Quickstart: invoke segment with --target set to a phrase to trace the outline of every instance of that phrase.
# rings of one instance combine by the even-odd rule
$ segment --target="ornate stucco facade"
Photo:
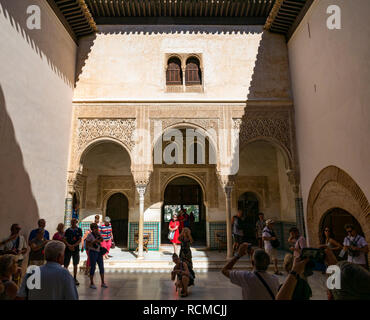
[[[210,237],[213,223],[229,223],[228,219],[236,210],[239,197],[246,192],[254,193],[259,201],[260,210],[265,212],[266,216],[284,224],[294,224],[301,208],[296,205],[296,198],[300,198],[297,153],[296,149],[293,104],[291,96],[286,44],[282,36],[268,33],[258,26],[219,27],[189,26],[165,27],[100,26],[98,34],[82,41],[78,55],[81,68],[74,95],[74,109],[69,171],[69,198],[77,191],[82,217],[106,213],[107,198],[118,191],[129,199],[129,222],[136,223],[140,221],[139,193],[134,191],[136,187],[145,185],[145,193],[143,221],[152,223],[157,222],[160,229],[165,187],[176,177],[187,176],[198,182],[202,189],[207,221],[207,247],[215,246]],[[174,128],[191,128],[213,133],[208,136],[216,157],[215,164],[154,164],[153,148],[164,132]],[[201,56],[202,90],[198,92],[168,90],[165,76],[167,60],[171,53]],[[122,146],[122,153],[127,153],[126,162],[112,171],[102,167],[99,173],[90,173],[93,169],[84,165],[95,146],[105,143],[116,143]],[[141,156],[136,153],[137,143],[144,143],[139,138],[147,140]],[[235,160],[236,156],[240,167],[234,172],[226,170]],[[159,136],[155,132],[155,123],[160,123],[162,130]],[[226,209],[227,194],[231,195],[229,213]],[[233,150],[236,140],[240,140],[238,150]],[[139,132],[140,138],[135,136],[135,132]]]

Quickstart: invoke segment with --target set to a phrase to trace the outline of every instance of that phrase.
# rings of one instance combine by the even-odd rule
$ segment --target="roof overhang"
[[[91,14],[84,0],[46,0],[49,4],[62,23],[75,41],[80,37],[86,35],[91,34],[97,31],[97,28],[94,19]]]
[[[276,0],[276,1],[265,24],[265,29],[271,32],[284,34],[288,40],[289,40],[312,4],[315,0]]]
[[[142,25],[259,25],[264,25],[266,30],[276,33],[284,34],[288,40],[296,29],[314,0],[47,0],[72,37],[76,40],[80,37],[97,32],[97,25],[105,24]]]

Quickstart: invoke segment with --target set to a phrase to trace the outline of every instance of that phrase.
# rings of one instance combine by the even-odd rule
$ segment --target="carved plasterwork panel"
[[[78,123],[77,149],[82,150],[90,142],[98,138],[103,137],[108,137],[116,139],[120,141],[131,150],[133,149],[135,144],[133,134],[136,128],[136,119],[87,119],[82,118],[78,120]]]
[[[152,119],[151,122],[151,134],[153,139],[155,139],[159,137],[154,137],[154,121],[161,121],[162,125],[162,130],[164,131],[168,128],[175,125],[195,125],[205,130],[209,130],[213,129],[215,134],[211,135],[212,139],[216,142],[217,142],[217,135],[216,137],[218,130],[218,119],[210,119],[188,118],[180,118],[182,119],[175,118],[172,118],[168,119]]]
[[[292,154],[291,128],[289,116],[289,112],[247,112],[244,118],[233,119],[233,129],[239,130],[240,146],[252,140],[259,137],[276,139],[281,144]]]

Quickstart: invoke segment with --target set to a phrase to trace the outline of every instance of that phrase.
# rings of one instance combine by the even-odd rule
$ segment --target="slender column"
[[[139,194],[139,214],[140,212],[139,219],[139,231],[138,238],[139,242],[138,247],[138,259],[143,259],[143,246],[144,226],[144,198],[146,189],[146,185],[137,185],[137,190]]]
[[[303,200],[302,197],[297,197],[295,198],[296,214],[297,228],[299,229],[300,233],[306,237],[305,223],[304,218],[303,204]]]
[[[229,185],[224,187],[224,190],[226,198],[226,226],[227,246],[227,259],[230,259],[232,256],[232,239],[231,220],[231,200],[232,186]]]
[[[68,193],[68,194],[65,200],[65,212],[64,221],[65,227],[66,229],[70,227],[71,224],[72,214],[73,198],[72,193]]]

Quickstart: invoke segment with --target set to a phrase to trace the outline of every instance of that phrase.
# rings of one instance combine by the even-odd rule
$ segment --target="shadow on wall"
[[[292,134],[291,125],[294,118],[292,111],[292,107],[288,105],[276,106],[269,103],[277,100],[288,101],[292,100],[287,47],[285,39],[283,35],[273,34],[268,31],[263,30],[248,91],[246,98],[246,105],[242,119],[233,121],[233,129],[240,129],[239,134],[239,152],[249,143],[257,140],[272,142],[276,147],[276,143],[280,145],[286,159],[286,167],[294,167],[294,153],[292,153],[294,141],[294,129]],[[233,163],[239,155],[235,149]],[[263,103],[256,103],[256,100],[261,100]]]
[[[82,74],[83,68],[85,65],[89,57],[89,55],[94,44],[94,42],[96,38],[96,34],[92,34],[94,35],[82,37],[79,41],[79,46],[77,52],[75,79],[75,85],[74,83],[75,88],[79,80],[80,75]]]
[[[241,119],[233,119],[233,129],[239,129],[239,154],[243,149],[248,144],[255,141],[265,141],[270,143],[282,152],[285,162],[285,169],[290,170],[297,168],[297,162],[295,154],[294,121],[293,107],[290,102],[292,98],[287,46],[284,36],[268,32],[270,31],[263,30],[248,91],[244,113]],[[235,165],[239,155],[235,149],[233,159]],[[283,101],[276,105],[275,101]],[[280,213],[276,216],[280,217]],[[278,223],[286,223],[282,221]],[[283,240],[282,236],[279,237]]]
[[[15,223],[19,223],[23,229],[22,232],[26,237],[30,230],[34,228],[39,218],[39,212],[36,201],[33,194],[29,176],[24,166],[21,149],[16,139],[12,121],[7,112],[5,99],[1,84],[0,87],[0,166],[1,170],[0,187],[0,238],[6,237],[9,233],[11,224]]]
[[[50,15],[44,14],[43,10],[45,6],[49,5],[45,2],[41,7],[41,30],[35,29],[31,30],[27,28],[26,22],[29,15],[27,15],[27,7],[31,5],[39,4],[39,0],[35,1],[27,0],[18,1],[12,0],[0,0],[0,15],[2,15],[17,33],[22,37],[41,59],[46,61],[51,70],[70,87],[72,88],[73,86],[75,76],[73,64],[68,70],[69,62],[63,54],[63,50],[52,50],[53,46],[49,43],[55,41],[54,33],[56,28],[47,28],[53,24],[59,21],[50,21]],[[67,41],[64,45],[69,44]]]

